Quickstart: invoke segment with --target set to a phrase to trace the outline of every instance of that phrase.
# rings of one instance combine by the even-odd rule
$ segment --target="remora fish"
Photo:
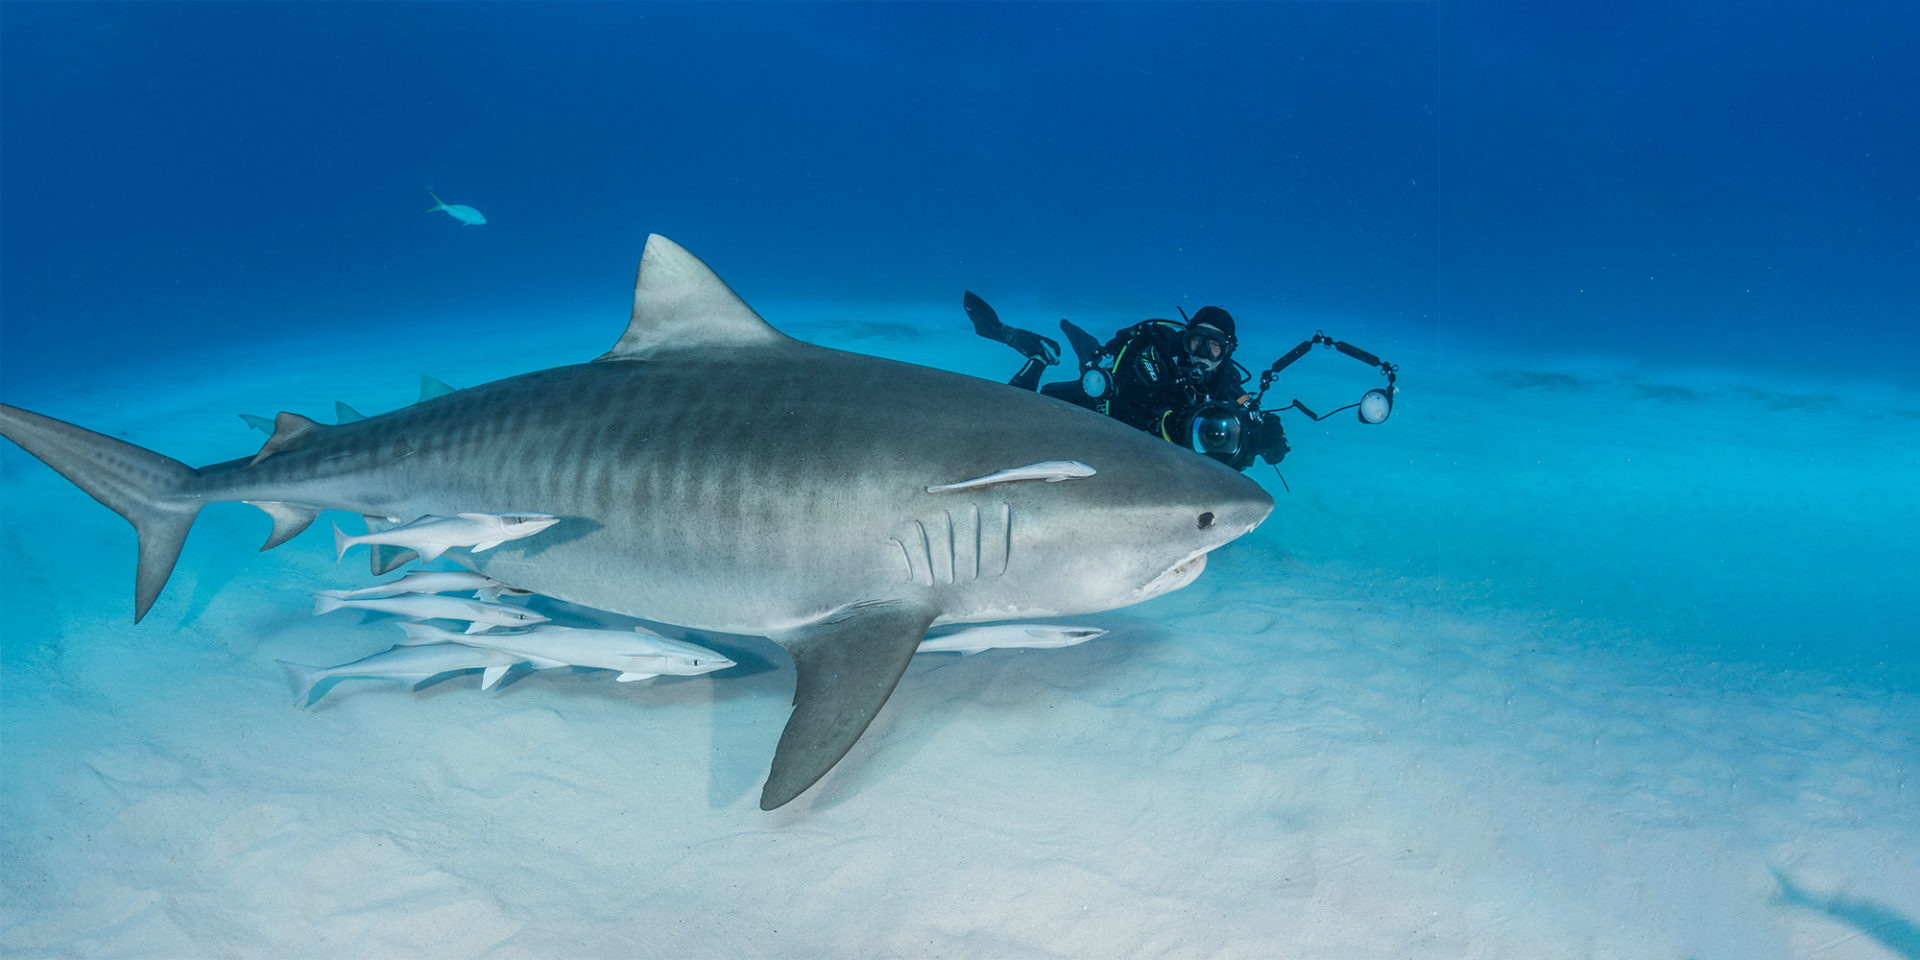
[[[432,561],[452,547],[468,547],[474,552],[487,551],[505,542],[526,538],[547,529],[558,522],[557,518],[546,514],[519,512],[499,513],[462,513],[452,517],[428,516],[398,527],[356,536],[346,534],[335,525],[336,558],[343,557],[347,549],[360,544],[399,546],[417,553],[424,561]]]
[[[430,594],[411,594],[399,596],[361,599],[341,599],[322,592],[313,592],[314,615],[318,616],[344,608],[361,609],[394,614],[414,620],[437,619],[470,620],[469,633],[477,633],[494,626],[514,627],[529,626],[547,622],[549,618],[519,607]]]
[[[470,206],[457,204],[450,205],[441,200],[436,194],[430,191],[430,195],[435,200],[435,205],[424,212],[444,211],[453,218],[467,225],[483,225],[487,223],[486,218],[476,209]]]
[[[312,698],[313,687],[326,680],[340,678],[363,678],[396,680],[417,684],[445,673],[476,669],[484,670],[481,689],[489,689],[515,665],[524,659],[497,650],[449,643],[436,643],[428,645],[400,645],[351,663],[330,667],[312,667],[285,661],[278,661],[297,688],[297,702],[304,705]]]
[[[1052,649],[1077,645],[1105,635],[1107,630],[1099,628],[1017,623],[965,627],[924,639],[917,652],[957,652],[967,656],[989,649],[1012,648]]]
[[[526,596],[532,593],[505,584],[479,573],[467,570],[450,571],[425,570],[414,572],[393,581],[368,587],[350,590],[315,590],[312,594],[341,600],[414,594],[474,591],[482,599],[491,601],[502,595]]]
[[[666,675],[695,676],[733,667],[734,662],[713,650],[646,632],[588,629],[558,626],[538,626],[524,632],[471,635],[454,634],[425,624],[409,623],[401,625],[410,643],[456,642],[510,653],[542,669],[568,665],[619,671],[618,681],[626,682]]]
[[[17,408],[0,406],[0,431],[134,524],[140,543],[134,611],[144,617],[167,580],[194,517],[206,503],[238,500],[275,504],[275,543],[297,532],[322,508],[400,519],[536,507],[564,519],[543,537],[460,559],[493,577],[557,599],[691,629],[769,636],[796,662],[794,705],[760,798],[765,810],[785,804],[813,784],[847,752],[889,696],[930,625],[1087,615],[1150,599],[1186,585],[1201,573],[1207,553],[1251,531],[1271,512],[1273,500],[1257,483],[1224,465],[1070,404],[978,378],[804,344],[773,330],[697,257],[655,235],[642,253],[629,328],[602,358],[471,387],[359,422],[327,427],[286,413],[277,421],[272,455],[193,468],[137,446]],[[926,486],[968,482],[1021,463],[1082,462],[1098,472],[1073,482],[1011,481],[928,495]]]

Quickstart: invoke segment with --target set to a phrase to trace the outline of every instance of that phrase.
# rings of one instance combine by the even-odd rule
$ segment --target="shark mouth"
[[[1151,599],[1187,586],[1197,579],[1206,566],[1207,551],[1200,551],[1177,563],[1157,576],[1141,588],[1136,595],[1135,602]]]

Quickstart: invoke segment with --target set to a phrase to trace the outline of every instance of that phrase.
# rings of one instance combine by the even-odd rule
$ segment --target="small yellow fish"
[[[486,217],[477,210],[470,206],[457,204],[451,205],[445,203],[433,192],[429,191],[437,205],[424,212],[445,211],[453,218],[467,225],[482,225],[487,222]]]

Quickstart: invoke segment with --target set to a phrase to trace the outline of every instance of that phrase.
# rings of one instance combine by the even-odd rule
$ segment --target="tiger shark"
[[[352,511],[392,524],[429,516],[536,511],[561,518],[550,530],[479,553],[447,554],[485,575],[564,601],[693,630],[766,636],[790,653],[796,671],[793,708],[777,744],[759,804],[770,811],[804,793],[845,755],[889,697],[931,625],[1096,614],[1183,588],[1201,574],[1208,553],[1256,528],[1274,501],[1257,483],[1220,463],[1057,399],[964,375],[807,344],[774,330],[701,260],[657,234],[642,249],[629,324],[611,350],[596,359],[461,389],[382,415],[331,426],[283,412],[260,453],[196,469],[132,444],[12,406],[0,405],[0,432],[132,523],[138,539],[134,619],[146,616],[170,576],[196,514],[209,502],[246,501],[267,510],[275,526],[264,550],[297,535],[324,509]]]

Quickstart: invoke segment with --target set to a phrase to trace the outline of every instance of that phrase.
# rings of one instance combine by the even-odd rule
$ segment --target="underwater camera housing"
[[[1186,436],[1190,449],[1242,471],[1259,458],[1277,466],[1289,450],[1283,427],[1276,413],[1260,411],[1250,405],[1217,400],[1201,404],[1189,415]]]

